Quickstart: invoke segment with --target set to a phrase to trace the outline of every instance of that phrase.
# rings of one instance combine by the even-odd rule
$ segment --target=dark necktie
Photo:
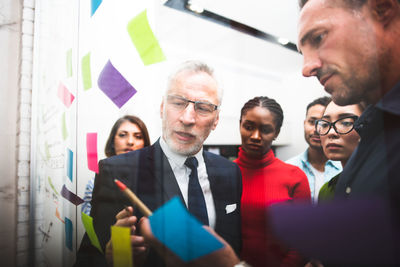
[[[209,225],[208,216],[204,197],[198,178],[197,170],[198,162],[195,157],[190,157],[185,160],[185,165],[191,169],[191,172],[189,176],[188,195],[188,206],[189,212],[197,218],[201,223],[205,225]]]

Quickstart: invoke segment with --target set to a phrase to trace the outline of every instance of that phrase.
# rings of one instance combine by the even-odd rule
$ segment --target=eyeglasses
[[[331,127],[333,127],[336,133],[339,134],[346,134],[352,131],[354,127],[354,123],[358,118],[358,116],[353,115],[355,116],[349,116],[341,118],[332,123],[328,121],[322,119],[316,120],[315,125],[316,132],[320,135],[326,135],[330,131]]]
[[[183,97],[171,95],[167,95],[167,103],[177,110],[181,111],[185,110],[189,103],[193,103],[194,104],[194,108],[197,114],[205,116],[212,114],[214,111],[218,109],[218,106],[214,104],[206,102],[200,101],[195,101],[189,100]]]

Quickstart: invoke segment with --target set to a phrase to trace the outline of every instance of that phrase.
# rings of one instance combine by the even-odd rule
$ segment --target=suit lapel
[[[224,186],[220,185],[221,181],[217,178],[219,177],[218,170],[216,167],[204,151],[203,153],[203,157],[205,162],[207,173],[210,184],[211,191],[213,198],[215,207],[216,215],[216,225],[218,225],[218,222],[221,217],[225,214],[224,209],[225,211],[224,202],[220,200],[222,199],[220,198],[224,196],[223,188],[224,190]]]
[[[168,160],[162,150],[158,140],[154,145],[154,151],[153,155],[155,180],[157,184],[157,188],[161,190],[162,199],[163,203],[175,196],[178,196],[184,204],[184,201],[178,184],[175,177]]]

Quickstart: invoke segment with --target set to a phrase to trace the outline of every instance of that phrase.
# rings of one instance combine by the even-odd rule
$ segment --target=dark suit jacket
[[[154,145],[138,150],[105,159],[99,162],[99,172],[96,176],[93,194],[91,214],[96,232],[103,250],[110,239],[110,226],[116,222],[115,215],[127,205],[132,205],[114,184],[114,179],[118,179],[126,185],[153,211],[170,199],[177,195],[184,202],[177,182],[167,159],[161,148],[158,140]],[[216,220],[215,231],[230,244],[238,254],[241,244],[240,211],[240,204],[242,189],[241,174],[237,165],[222,157],[205,151],[203,155],[205,162],[216,211]],[[106,265],[104,258],[90,243],[86,233],[78,252],[76,266],[102,266]],[[145,266],[163,266],[161,259],[151,249]],[[230,204],[235,204],[237,209],[227,215],[226,206]],[[143,215],[135,208],[136,216],[140,219]]]

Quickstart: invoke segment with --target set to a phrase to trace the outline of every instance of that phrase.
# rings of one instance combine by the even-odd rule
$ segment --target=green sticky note
[[[111,226],[111,237],[112,241],[113,257],[114,267],[126,267],[133,266],[132,252],[131,248],[130,235],[131,229],[127,227]]]
[[[52,183],[51,179],[48,175],[48,181],[50,186],[55,193],[56,195],[60,195],[59,194]]]
[[[92,244],[95,248],[96,247],[102,254],[103,252],[93,226],[93,218],[83,212],[81,214],[82,222]]]
[[[86,54],[82,59],[81,66],[82,64],[82,76],[83,86],[84,90],[87,90],[91,88],[92,86],[91,76],[90,59],[90,52]]]
[[[160,46],[149,25],[147,17],[147,12],[145,9],[144,11],[131,20],[128,24],[127,29],[132,41],[136,48],[145,66],[146,65],[150,65],[165,60],[165,57]]]
[[[64,112],[62,116],[62,132],[63,140],[66,140],[68,136],[68,133],[66,123],[66,113]]]
[[[66,58],[66,67],[67,77],[71,77],[72,75],[72,49],[70,49],[67,51]]]

